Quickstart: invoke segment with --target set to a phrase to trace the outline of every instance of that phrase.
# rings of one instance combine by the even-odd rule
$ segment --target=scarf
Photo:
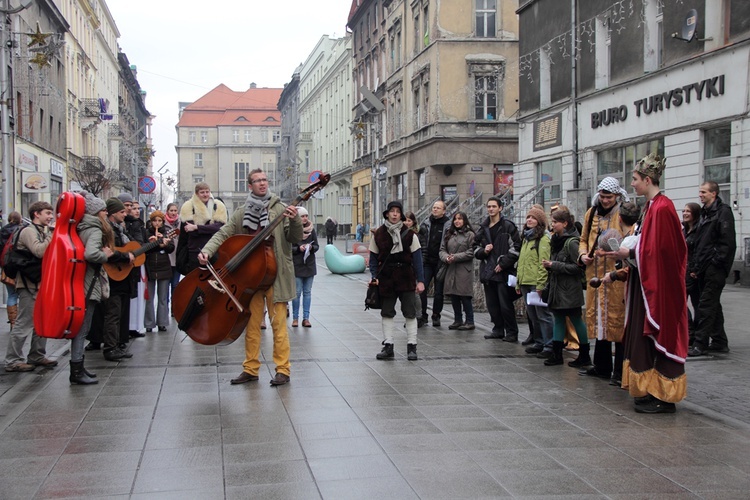
[[[402,252],[404,250],[401,235],[401,230],[403,226],[402,220],[392,225],[387,219],[384,224],[393,241],[393,246],[390,253],[393,254]]]
[[[250,192],[246,201],[246,207],[243,220],[243,226],[248,227],[251,231],[255,231],[260,227],[264,228],[269,224],[268,216],[268,208],[271,196],[270,192],[266,193],[262,198]]]
[[[311,221],[309,219],[306,224],[303,224],[303,241],[308,239],[312,233],[313,229],[313,225]]]
[[[164,214],[165,220],[171,227],[176,228],[175,224],[179,219],[179,213],[173,217],[170,217],[170,215],[166,213]]]

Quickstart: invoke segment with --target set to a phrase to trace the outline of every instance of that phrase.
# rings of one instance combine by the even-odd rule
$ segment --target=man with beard
[[[444,233],[450,226],[450,220],[446,215],[446,206],[443,201],[439,200],[433,203],[430,217],[422,223],[419,232],[419,239],[422,250],[422,257],[424,272],[424,282],[425,290],[420,293],[421,305],[421,316],[418,322],[418,327],[426,324],[428,319],[427,310],[427,291],[434,277],[434,295],[432,311],[432,324],[436,327],[440,326],[440,322],[444,301],[444,292],[443,281],[437,280],[438,269],[443,265],[439,257],[439,253]]]

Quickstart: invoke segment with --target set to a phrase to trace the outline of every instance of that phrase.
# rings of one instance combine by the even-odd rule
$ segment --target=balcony
[[[299,142],[302,143],[311,143],[312,141],[312,132],[300,132],[299,137]]]
[[[109,123],[107,129],[108,137],[114,140],[122,138],[123,135],[121,130],[119,124],[113,123]]]
[[[105,166],[101,159],[101,158],[93,156],[87,156],[82,158],[82,170],[87,173],[93,173],[102,172],[105,170]]]
[[[101,111],[100,104],[98,99],[81,99],[80,104],[79,112],[82,117],[95,118],[99,119]]]

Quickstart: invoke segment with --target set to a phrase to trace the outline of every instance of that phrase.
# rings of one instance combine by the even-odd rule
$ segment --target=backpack
[[[27,250],[20,250],[17,244],[21,231],[30,225],[27,224],[19,226],[7,240],[0,255],[0,263],[6,276],[12,279],[16,279],[19,270],[23,270],[23,278],[35,284],[41,282],[42,268],[42,259],[37,257]]]
[[[570,254],[569,245],[572,240],[580,241],[580,237],[576,236],[577,237],[572,237],[567,239],[564,245],[564,250],[569,257],[575,262],[577,257]],[[585,269],[579,266],[581,283],[582,290],[586,290],[588,283],[586,277]]]

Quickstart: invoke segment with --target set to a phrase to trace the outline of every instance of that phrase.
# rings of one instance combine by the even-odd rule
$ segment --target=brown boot
[[[12,329],[16,321],[16,320],[18,313],[18,305],[10,305],[12,306],[7,306],[6,312],[7,312],[8,319],[8,323],[10,323],[10,328]]]

